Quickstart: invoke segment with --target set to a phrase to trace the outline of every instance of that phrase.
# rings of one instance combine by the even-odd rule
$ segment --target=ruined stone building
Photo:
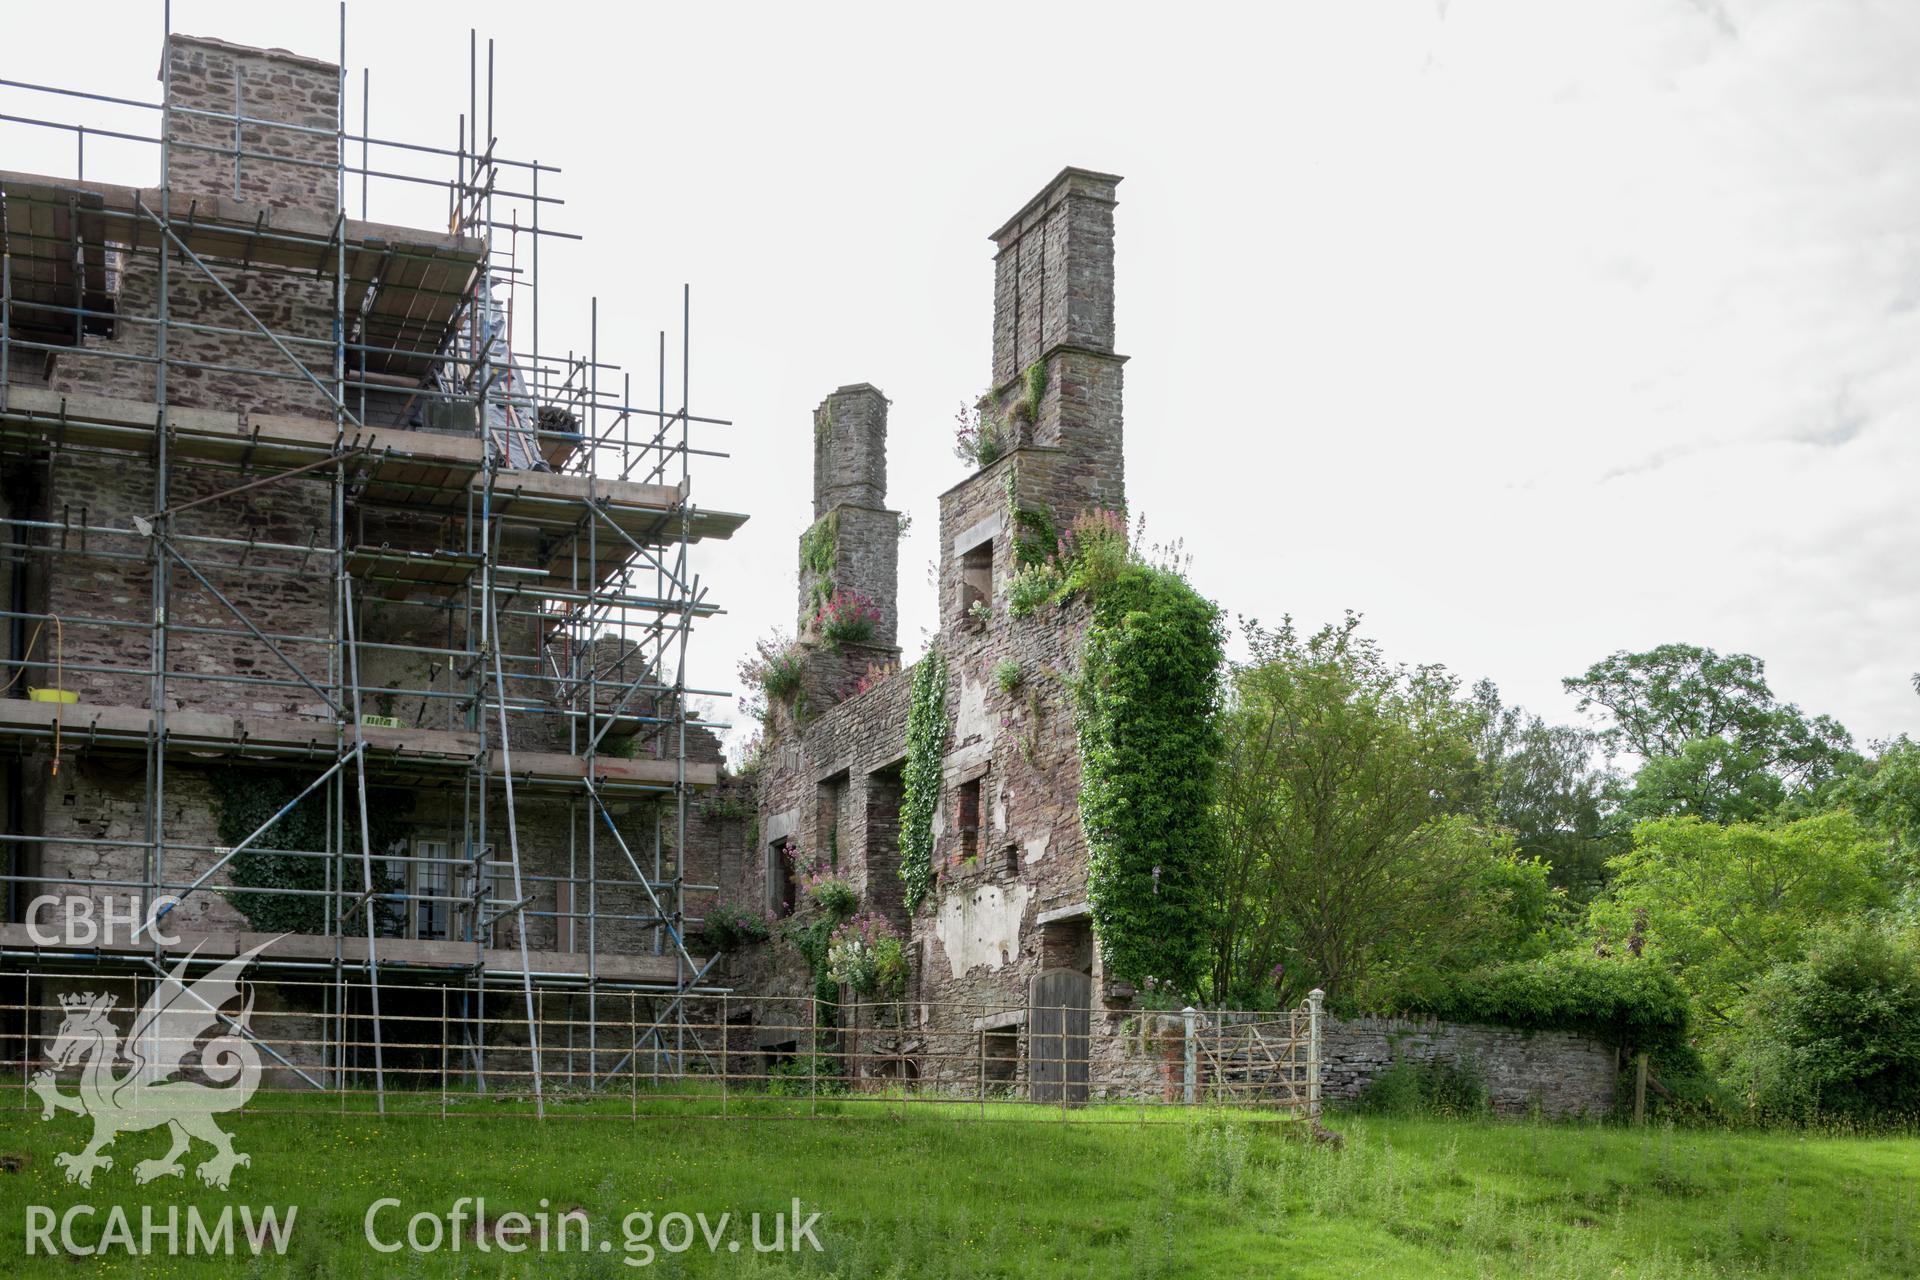
[[[537,246],[551,228],[553,171],[498,155],[490,119],[451,148],[393,148],[350,127],[346,73],[333,62],[171,33],[150,120],[151,180],[126,185],[91,174],[0,171],[0,520],[6,690],[0,700],[0,799],[6,854],[0,945],[10,1057],[32,1057],[53,994],[110,986],[130,1008],[168,976],[251,955],[260,983],[255,1027],[285,1085],[404,1087],[422,1077],[595,1080],[622,1067],[748,1074],[810,1050],[857,1056],[850,1075],[1019,1077],[1036,981],[1068,1012],[1045,1057],[1087,1057],[1089,1011],[1124,1010],[1127,990],[1105,985],[1088,918],[1074,727],[1066,693],[1086,619],[1072,604],[1042,620],[1011,618],[1005,597],[1024,511],[1064,526],[1079,512],[1124,509],[1120,356],[1114,351],[1114,176],[1068,168],[996,232],[993,365],[984,416],[1009,425],[1001,454],[941,496],[939,647],[950,674],[930,895],[912,912],[900,872],[903,743],[914,672],[899,670],[896,512],[886,505],[887,399],[871,385],[840,387],[814,412],[814,519],[800,554],[801,688],[771,705],[762,765],[748,778],[726,777],[715,736],[692,712],[684,677],[688,637],[717,604],[689,568],[689,549],[744,521],[693,501],[693,435],[712,423],[673,400],[663,344],[657,403],[637,405],[607,357],[542,351]],[[799,878],[817,854],[910,944],[911,997],[824,1029],[782,1003],[819,994],[820,974],[783,935],[725,951],[707,915],[744,905],[773,919],[814,911]],[[394,178],[440,192],[449,213],[444,230],[369,221],[374,193]],[[835,645],[813,621],[835,592],[875,610],[870,634]]]
[[[887,507],[887,399],[870,384],[838,388],[814,411],[814,524],[800,540],[798,655],[805,673],[797,693],[775,700],[753,793],[758,822],[740,893],[775,920],[811,910],[796,881],[810,868],[828,867],[910,942],[911,982],[900,1010],[879,1010],[886,1027],[857,1058],[858,1071],[918,1078],[1030,1083],[1030,1062],[1057,1064],[1096,1055],[1130,1008],[1131,987],[1104,981],[1086,898],[1087,863],[1079,812],[1080,764],[1069,689],[1089,615],[1081,604],[1016,618],[1007,597],[1023,526],[1066,529],[1080,513],[1125,511],[1121,381],[1125,357],[1115,351],[1114,234],[1117,177],[1068,167],[994,233],[993,369],[982,417],[1008,425],[1004,452],[940,495],[937,650],[946,663],[949,734],[940,756],[941,787],[933,818],[933,888],[917,911],[908,911],[902,885],[900,827],[912,671],[897,671],[897,513]],[[777,938],[730,960],[722,971],[747,1007],[734,1016],[763,1053],[805,1048],[793,1011],[813,987],[808,966]],[[830,643],[815,621],[826,591],[853,592],[879,615],[870,641]],[[1066,1023],[1037,1036],[1027,1026],[1031,1009],[1068,1009]]]
[[[1121,356],[1115,349],[1115,176],[1068,167],[995,231],[992,365],[979,416],[1000,434],[939,502],[938,624],[929,653],[903,669],[898,608],[899,512],[888,505],[888,400],[868,383],[837,388],[812,413],[813,521],[797,540],[796,640],[765,684],[764,742],[751,767],[731,774],[686,678],[688,645],[720,601],[694,569],[695,551],[746,520],[697,500],[725,423],[690,407],[684,296],[680,355],[630,377],[587,326],[543,333],[540,244],[555,234],[557,170],[502,154],[477,46],[457,146],[384,139],[353,123],[352,77],[340,63],[169,33],[155,102],[16,84],[52,105],[0,123],[0,1069],[36,1070],[73,992],[110,993],[124,1014],[171,983],[246,961],[253,982],[247,1033],[281,1089],[497,1089],[714,1087],[891,1090],[916,1081],[929,1096],[1195,1099],[1201,1081],[1296,1106],[1319,1054],[1319,1013],[1182,1020],[1108,973],[1091,922],[1073,686],[1094,615],[1083,593],[1021,608],[1022,572],[1126,511]],[[1592,1110],[1610,1087],[1609,1052],[1584,1040],[1371,1022],[1327,1043],[1333,1088],[1353,1094],[1412,1037],[1422,1054],[1499,1058],[1498,1097]],[[898,944],[884,985],[843,980],[845,930]],[[53,114],[111,100],[119,167],[100,172],[98,125]]]

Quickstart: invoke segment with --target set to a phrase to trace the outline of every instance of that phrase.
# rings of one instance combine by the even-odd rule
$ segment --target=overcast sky
[[[1656,0],[1284,4],[1241,8],[1008,5],[927,6],[491,4],[355,4],[347,14],[355,120],[360,66],[371,67],[374,133],[448,144],[466,97],[466,26],[498,40],[496,129],[502,152],[561,165],[562,225],[589,239],[543,260],[545,347],[585,346],[587,296],[601,296],[601,346],[651,378],[656,329],[677,321],[679,283],[693,284],[693,409],[737,423],[705,438],[734,456],[697,467],[698,501],[753,514],[744,533],[697,564],[729,613],[698,632],[692,679],[725,688],[754,636],[793,622],[795,539],[810,517],[810,409],[837,384],[871,380],[891,398],[891,501],[915,519],[902,551],[902,638],[911,660],[932,622],[937,493],[962,475],[950,451],[951,415],[989,376],[991,232],[1066,163],[1118,172],[1118,345],[1127,355],[1128,494],[1155,539],[1184,538],[1198,586],[1234,613],[1317,624],[1356,609],[1393,657],[1444,664],[1554,718],[1574,718],[1558,681],[1612,651],[1678,640],[1761,655],[1777,693],[1874,739],[1914,728],[1920,597],[1908,585],[1920,514],[1910,496],[1920,441],[1920,5]],[[91,2],[82,27],[72,6],[16,6],[0,58],[0,76],[155,97],[160,5]],[[174,29],[334,58],[339,16],[330,3],[176,0]],[[32,144],[0,125],[0,167],[35,168]]]

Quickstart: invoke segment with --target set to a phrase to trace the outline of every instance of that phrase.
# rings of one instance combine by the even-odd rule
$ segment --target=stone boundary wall
[[[1325,1016],[1322,1035],[1322,1097],[1327,1103],[1359,1099],[1368,1084],[1398,1061],[1471,1066],[1487,1087],[1493,1110],[1503,1113],[1524,1113],[1535,1110],[1554,1118],[1602,1114],[1613,1110],[1618,1069],[1615,1051],[1597,1040],[1567,1032],[1535,1031],[1404,1017],[1337,1018]]]

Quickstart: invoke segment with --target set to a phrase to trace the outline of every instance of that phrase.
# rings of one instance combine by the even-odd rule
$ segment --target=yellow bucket
[[[28,687],[28,698],[35,702],[72,704],[78,702],[79,696],[77,692],[54,688],[42,688]]]

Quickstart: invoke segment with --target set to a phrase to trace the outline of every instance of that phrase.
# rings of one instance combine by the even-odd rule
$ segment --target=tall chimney
[[[1115,352],[1114,213],[1119,176],[1067,167],[990,238],[996,243],[992,410],[1007,427],[1014,444],[1058,448],[1071,454],[1081,470],[1082,498],[1090,507],[1125,508],[1122,424],[1122,368],[1127,358]],[[1028,406],[1030,370],[1044,370],[1044,391]]]
[[[886,438],[888,402],[878,389],[864,383],[839,388],[825,399],[813,414],[814,452],[813,524],[801,538],[799,574],[800,627],[804,633],[821,603],[835,591],[854,592],[867,599],[880,614],[871,645],[890,648],[897,643],[899,513],[886,508]]]
[[[336,150],[341,104],[339,68],[335,64],[276,49],[255,49],[210,38],[174,34],[167,37],[163,73],[166,103],[166,144],[169,187],[178,192],[221,196],[271,208],[301,208],[332,215],[339,207]],[[266,123],[236,123],[234,116]],[[235,156],[235,135],[244,154]]]

